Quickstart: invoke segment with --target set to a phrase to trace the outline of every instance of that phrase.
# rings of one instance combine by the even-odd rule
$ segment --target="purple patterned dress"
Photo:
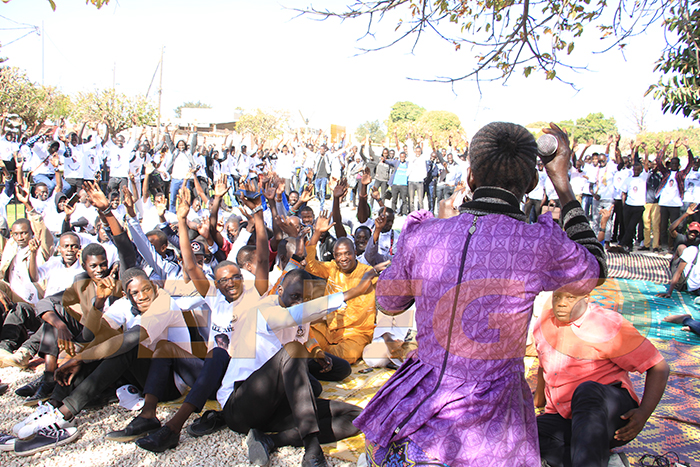
[[[450,219],[436,219],[427,211],[414,212],[406,220],[392,265],[380,275],[376,293],[378,304],[385,310],[403,311],[415,300],[419,348],[378,392],[354,423],[365,433],[369,445],[387,448],[395,441],[411,440],[431,458],[452,466],[538,466],[540,462],[537,429],[532,397],[524,376],[524,355],[527,329],[536,295],[577,281],[576,289],[590,291],[595,285],[601,269],[598,259],[582,245],[571,240],[549,215],[541,216],[536,224],[529,225],[522,221],[512,200],[508,198],[507,215],[472,210]],[[578,221],[568,226],[583,228],[579,203],[571,203],[563,209],[564,222],[574,217]],[[461,260],[465,256],[462,283],[455,301]],[[473,236],[467,233],[474,225]],[[465,240],[470,237],[465,253]]]

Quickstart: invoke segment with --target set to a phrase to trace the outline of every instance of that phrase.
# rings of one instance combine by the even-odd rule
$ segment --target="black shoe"
[[[8,391],[9,385],[4,383],[0,383],[0,395],[2,395]]]
[[[640,251],[650,251],[650,248],[645,246],[644,247],[640,247],[639,250]]]
[[[247,436],[246,442],[248,449],[249,462],[254,465],[263,466],[267,466],[270,461],[270,454],[274,449],[274,444],[269,436],[256,429],[251,429]]]
[[[46,427],[38,431],[34,437],[24,440],[17,440],[14,445],[14,453],[20,456],[28,456],[41,451],[73,442],[78,436],[79,432],[77,428],[73,427],[60,428],[50,427]]]
[[[105,438],[108,440],[118,442],[129,442],[147,436],[161,428],[161,422],[156,418],[135,417],[124,429],[118,431],[114,431],[107,434]]]
[[[186,430],[189,435],[193,437],[199,437],[211,434],[222,429],[226,424],[222,412],[212,410],[208,410],[203,415],[188,426]]]
[[[322,452],[320,455],[315,456],[309,455],[307,457],[307,453],[305,453],[301,463],[301,467],[328,467],[325,457]]]
[[[44,402],[48,400],[51,396],[53,392],[56,382],[47,383],[49,382],[42,382],[37,390],[35,394],[27,398],[23,403],[24,406],[32,407],[38,405],[39,402]]]
[[[15,394],[21,397],[27,398],[33,396],[37,391],[39,387],[43,381],[43,375],[31,382],[15,390]]]
[[[164,426],[146,437],[138,439],[135,443],[141,448],[152,452],[161,453],[169,449],[176,447],[179,443],[180,434],[172,432],[168,426]]]

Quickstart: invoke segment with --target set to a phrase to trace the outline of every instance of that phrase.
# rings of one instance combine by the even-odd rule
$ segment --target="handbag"
[[[542,214],[549,212],[551,213],[553,220],[558,221],[559,221],[561,213],[561,208],[557,206],[555,201],[550,201],[542,207]]]

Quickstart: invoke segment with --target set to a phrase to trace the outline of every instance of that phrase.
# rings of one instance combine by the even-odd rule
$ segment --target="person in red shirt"
[[[664,392],[669,373],[669,366],[651,342],[641,335],[621,314],[601,307],[590,302],[590,295],[581,296],[570,293],[565,286],[552,294],[552,309],[543,313],[534,328],[534,337],[540,365],[534,401],[537,408],[545,405],[545,413],[537,417],[541,457],[550,466],[607,466],[611,448],[626,444],[637,436],[656,407]],[[646,372],[646,380],[643,398],[639,399],[634,390],[629,375],[629,371]]]

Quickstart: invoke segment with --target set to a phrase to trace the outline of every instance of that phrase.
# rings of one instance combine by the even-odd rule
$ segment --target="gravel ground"
[[[117,443],[104,440],[105,434],[111,431],[122,429],[136,413],[128,411],[115,403],[97,410],[85,410],[76,419],[81,435],[74,443],[48,450],[26,457],[20,457],[11,453],[0,453],[0,466],[9,467],[30,466],[35,467],[78,466],[154,466],[166,464],[172,466],[193,466],[248,465],[244,436],[225,429],[208,437],[192,438],[183,430],[178,448],[162,454],[156,454],[140,449],[133,443]],[[40,374],[13,368],[0,368],[0,380],[10,385],[9,391],[0,397],[0,432],[10,433],[13,425],[32,413],[33,409],[21,405],[22,399],[14,394],[14,390],[36,378]],[[286,447],[273,454],[270,466],[283,466],[300,465],[304,449]],[[163,422],[177,409],[165,407],[158,409],[158,418]],[[355,464],[327,457],[329,466],[351,466]],[[196,419],[193,414],[186,425]]]

